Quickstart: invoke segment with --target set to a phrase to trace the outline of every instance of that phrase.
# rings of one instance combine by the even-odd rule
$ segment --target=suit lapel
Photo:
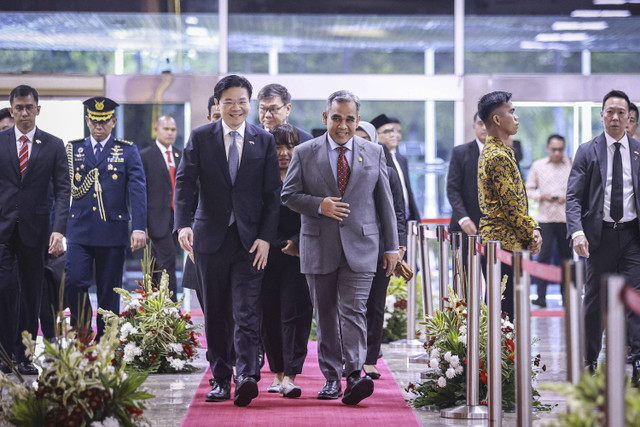
[[[213,149],[214,153],[214,158],[219,168],[222,169],[225,180],[228,185],[231,186],[231,181],[224,143],[224,135],[222,125],[220,120],[213,125],[212,129]]]
[[[601,183],[603,190],[606,186],[607,168],[607,149],[606,138],[603,132],[595,141],[595,147],[594,147],[601,175]]]
[[[113,136],[111,135],[104,146],[101,153],[100,154],[96,160],[96,166],[98,166],[106,160],[111,154],[110,154],[115,143],[114,140]]]
[[[5,140],[11,161],[11,163],[18,178],[20,177],[20,168],[16,143],[15,126],[10,131],[6,133],[6,138]]]
[[[238,175],[244,173],[244,168],[243,166],[246,162],[243,160],[255,157],[253,152],[255,148],[255,133],[250,124],[245,122],[245,130],[244,134],[242,155],[238,169]],[[238,177],[236,177],[237,182]]]
[[[36,128],[36,131],[32,142],[31,153],[28,160],[28,163],[23,180],[30,176],[30,170],[33,170],[36,165],[37,165],[36,161],[40,150],[41,141],[40,137],[41,137],[39,129]]]
[[[171,184],[171,180],[164,156],[162,152],[158,149],[157,145],[156,144],[156,149],[154,150],[156,154],[154,155],[156,158],[155,163],[157,163],[158,167],[162,170],[163,178],[169,185]]]
[[[324,138],[319,139],[314,144],[313,150],[315,155],[314,156],[318,165],[318,170],[332,193],[339,196],[340,192],[338,188],[336,179],[333,175],[328,154],[328,134],[325,134]]]
[[[86,162],[88,159],[88,165],[87,165],[91,170],[96,164],[96,160],[91,142],[91,137],[88,137],[83,144],[83,153],[79,154],[84,154],[85,160]]]
[[[352,161],[350,166],[351,172],[350,176],[345,192],[345,197],[350,193],[352,188],[357,188],[357,182],[360,178],[362,174],[363,162],[363,158],[368,158],[366,155],[366,147],[363,145],[369,143],[358,140],[354,136],[353,147],[353,154]]]

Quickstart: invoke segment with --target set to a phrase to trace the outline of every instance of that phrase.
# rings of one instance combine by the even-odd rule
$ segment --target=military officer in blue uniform
[[[114,292],[113,288],[122,286],[122,277],[127,245],[134,251],[146,245],[145,232],[147,211],[145,175],[137,147],[131,142],[113,137],[111,133],[117,121],[114,109],[119,105],[107,97],[94,97],[83,102],[87,109],[86,123],[90,131],[90,137],[69,142],[67,149],[69,173],[72,184],[72,199],[67,228],[67,249],[65,295],[71,314],[71,325],[81,323],[85,326],[90,326],[92,310],[87,291],[91,285],[95,268],[98,307],[118,313],[120,296]],[[98,315],[97,322],[98,338],[102,335],[104,327],[103,319]]]

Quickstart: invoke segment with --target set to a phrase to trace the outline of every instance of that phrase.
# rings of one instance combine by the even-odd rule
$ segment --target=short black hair
[[[636,113],[636,119],[640,118],[639,117],[639,113],[638,108],[633,102],[630,102],[629,105],[629,110],[630,112],[633,111]]]
[[[564,137],[562,135],[558,134],[553,134],[548,137],[546,145],[548,146],[551,140],[553,139],[557,139],[562,140],[564,146],[565,144],[566,146],[566,141]]]
[[[602,105],[602,109],[604,110],[605,104],[608,99],[614,97],[620,98],[624,99],[627,103],[629,110],[630,108],[631,103],[629,99],[629,98],[625,92],[618,90],[612,90],[606,94],[603,99]]]
[[[39,100],[38,92],[33,87],[26,85],[19,85],[10,92],[9,100],[11,105],[12,105],[14,98],[19,97],[24,97],[32,95],[37,105]]]
[[[9,108],[4,108],[0,109],[0,121],[5,119],[6,118],[11,118],[13,121],[13,119],[10,113]]]
[[[264,86],[260,91],[257,96],[258,100],[266,99],[276,97],[280,97],[285,106],[291,103],[291,95],[287,89],[287,88],[282,85],[275,83]]]
[[[394,117],[388,116],[389,123],[401,124],[400,120],[398,118]]]
[[[211,113],[211,107],[215,104],[214,99],[215,101],[215,95],[211,95],[208,100],[207,113],[209,116]]]
[[[284,123],[283,124],[279,124],[271,128],[269,131],[274,137],[276,146],[285,146],[288,148],[293,148],[298,145],[300,140],[298,130],[290,124]]]
[[[219,103],[221,95],[224,91],[230,88],[237,87],[244,88],[247,90],[250,100],[252,95],[252,86],[250,82],[244,77],[237,75],[230,75],[224,77],[217,82],[214,89],[214,97]]]
[[[504,103],[511,101],[512,94],[508,92],[502,91],[494,91],[483,96],[478,103],[478,114],[482,121],[487,125],[489,120],[489,116],[493,111]]]

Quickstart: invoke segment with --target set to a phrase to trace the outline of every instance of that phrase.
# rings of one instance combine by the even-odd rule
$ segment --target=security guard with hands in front
[[[145,175],[137,147],[134,143],[113,137],[112,131],[117,121],[115,110],[118,104],[109,98],[98,96],[84,101],[87,110],[86,123],[90,132],[90,137],[71,141],[67,146],[69,173],[72,184],[72,199],[67,228],[67,249],[65,289],[65,298],[71,312],[71,325],[85,326],[89,332],[92,316],[92,309],[88,294],[95,268],[98,307],[118,313],[120,296],[112,290],[121,286],[127,244],[133,251],[146,246],[145,232],[147,211]],[[97,315],[97,340],[102,335],[104,328],[103,316]],[[129,236],[129,220],[132,232]]]

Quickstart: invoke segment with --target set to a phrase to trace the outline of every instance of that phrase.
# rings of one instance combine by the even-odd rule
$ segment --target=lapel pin
[[[36,138],[36,143],[39,144],[41,143],[41,140],[37,139]]]
[[[358,160],[360,162],[364,161],[363,160],[362,157],[359,157]]]
[[[78,153],[83,153],[84,150],[83,147],[79,147],[78,149]]]
[[[256,143],[253,141],[249,141],[249,144],[253,145]]]
[[[177,159],[179,156],[180,155],[176,152],[175,151],[174,155]]]

